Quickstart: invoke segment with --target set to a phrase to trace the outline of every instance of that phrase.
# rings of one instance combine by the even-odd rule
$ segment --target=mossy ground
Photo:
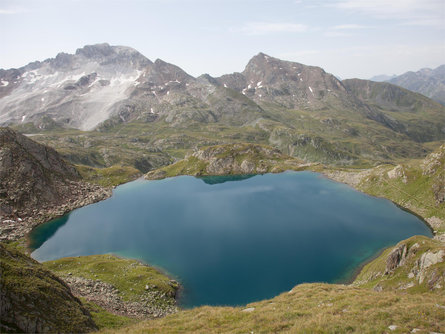
[[[153,286],[158,290],[170,296],[175,296],[175,290],[174,286],[168,277],[155,268],[143,264],[135,260],[119,258],[115,256],[106,254],[107,255],[96,255],[77,257],[62,258],[58,260],[45,262],[44,266],[50,270],[62,276],[67,275],[70,273],[74,276],[82,277],[93,280],[100,280],[110,284],[120,291],[121,298],[126,301],[139,301],[139,297],[144,293],[146,285]]]
[[[133,180],[142,175],[142,173],[138,170],[133,167],[127,166],[113,166],[106,168],[96,168],[88,166],[80,165],[75,166],[79,172],[84,180],[88,182],[100,185],[105,187],[116,186]]]
[[[368,177],[361,181],[357,188],[371,195],[382,197],[389,199],[401,206],[410,210],[425,218],[433,217],[437,217],[445,222],[445,202],[439,202],[435,195],[435,190],[439,190],[445,186],[445,171],[443,163],[433,175],[425,175],[420,167],[422,161],[417,160],[406,163],[401,166],[404,176],[400,177],[390,178],[388,173],[396,167],[392,166],[380,166],[373,171]],[[439,233],[445,232],[445,223],[435,227],[433,228]]]

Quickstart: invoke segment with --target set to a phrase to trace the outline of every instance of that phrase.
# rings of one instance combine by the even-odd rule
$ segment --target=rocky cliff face
[[[96,326],[88,312],[77,298],[73,296],[68,286],[61,280],[37,262],[15,250],[0,243],[0,332],[25,333],[82,333],[97,330]]]
[[[83,183],[76,169],[71,165],[65,162],[54,149],[37,143],[30,139],[8,128],[0,128],[0,239],[15,239],[24,235],[32,226],[53,215],[59,215],[77,206],[84,205],[93,201],[105,198],[109,195],[109,191],[99,187]]]

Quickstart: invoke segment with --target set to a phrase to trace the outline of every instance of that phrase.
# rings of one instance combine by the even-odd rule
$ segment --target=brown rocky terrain
[[[71,165],[63,160],[55,150],[46,146],[39,144],[28,138],[8,128],[0,128],[0,240],[15,240],[24,236],[36,225],[55,217],[60,216],[74,209],[106,198],[111,195],[111,190],[83,182],[77,170]]]

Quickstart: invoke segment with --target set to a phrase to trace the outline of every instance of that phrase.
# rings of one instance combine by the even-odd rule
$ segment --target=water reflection
[[[42,246],[45,241],[49,239],[63,226],[68,222],[70,214],[66,214],[66,215],[44,224],[35,229],[31,232],[29,240],[30,240],[29,247],[32,251]]]
[[[251,174],[247,175],[232,175],[224,176],[226,175],[211,176],[207,176],[197,177],[197,178],[210,185],[219,184],[232,181],[240,181],[245,180],[251,178],[255,176],[255,174]]]
[[[416,217],[401,210],[389,201],[368,196],[342,184],[336,183],[309,172],[288,172],[280,174],[237,176],[223,176],[199,178],[185,176],[155,181],[135,181],[115,189],[111,198],[79,209],[49,224],[38,227],[31,236],[35,250],[32,255],[36,260],[43,261],[69,256],[110,253],[129,255],[161,268],[177,277],[184,288],[181,302],[183,306],[214,305],[238,305],[272,297],[302,282],[333,282],[347,279],[356,267],[380,250],[416,234],[431,235],[430,230]]]

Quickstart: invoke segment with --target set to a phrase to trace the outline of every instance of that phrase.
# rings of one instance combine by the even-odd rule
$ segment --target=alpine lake
[[[238,305],[273,297],[303,282],[320,282],[339,283],[349,281],[361,265],[375,256],[383,249],[414,235],[432,236],[430,229],[417,217],[401,209],[388,200],[372,197],[312,172],[287,172],[279,174],[201,177],[183,176],[154,181],[138,180],[117,187],[111,198],[73,211],[65,216],[42,225],[33,230],[30,236],[33,259],[47,261],[64,257],[111,253],[124,257],[135,258],[158,268],[180,282],[183,288],[179,300],[179,305],[186,308],[201,305]]]

